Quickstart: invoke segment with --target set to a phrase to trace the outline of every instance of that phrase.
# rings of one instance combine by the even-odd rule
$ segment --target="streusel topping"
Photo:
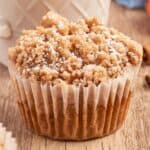
[[[98,18],[95,17],[78,20],[77,22],[71,22],[55,13],[50,12],[42,18],[41,25],[34,30],[29,30],[23,31],[23,35],[19,39],[16,46],[9,50],[9,56],[10,60],[14,62],[16,66],[18,72],[28,78],[32,78],[36,80],[45,82],[49,82],[54,84],[61,81],[64,81],[70,84],[77,84],[82,83],[87,86],[91,82],[99,85],[100,82],[109,78],[115,78],[122,74],[127,66],[139,64],[142,57],[142,49],[141,45],[131,39],[123,34],[112,28],[105,27]]]

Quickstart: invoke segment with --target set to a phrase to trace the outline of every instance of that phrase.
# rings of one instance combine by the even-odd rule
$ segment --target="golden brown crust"
[[[127,65],[135,65],[139,64],[142,56],[142,49],[141,45],[122,34],[114,29],[106,27],[102,25],[98,18],[90,18],[82,19],[78,21],[73,23],[62,17],[52,12],[50,12],[42,18],[42,26],[38,27],[34,30],[28,30],[23,32],[23,34],[18,41],[17,46],[9,50],[9,59],[15,63],[18,71],[24,76],[33,78],[39,81],[48,81],[53,83],[63,80],[68,83],[76,83],[74,84],[82,83],[86,85],[91,82],[97,84],[104,80],[108,78],[113,78],[118,76],[122,74]]]

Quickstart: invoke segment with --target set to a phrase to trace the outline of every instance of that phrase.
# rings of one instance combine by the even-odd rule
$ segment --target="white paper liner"
[[[17,146],[15,138],[12,137],[12,133],[5,130],[7,129],[1,124],[3,123],[0,123],[0,144],[2,144],[4,149],[5,150],[17,150]]]
[[[13,66],[10,63],[9,68],[10,74],[18,93],[17,101],[27,126],[33,130],[38,133],[55,139],[72,140],[84,140],[93,138],[100,137],[107,135],[113,132],[119,128],[122,124],[125,119],[127,112],[131,96],[138,70],[140,65],[135,67],[129,68],[126,73],[120,77],[102,82],[97,86],[92,84],[87,87],[80,85],[78,86],[65,84],[61,85],[55,85],[43,84],[40,82],[24,78],[17,74]]]

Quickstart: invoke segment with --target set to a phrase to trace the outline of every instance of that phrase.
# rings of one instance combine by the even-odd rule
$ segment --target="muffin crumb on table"
[[[17,144],[16,139],[12,136],[12,132],[8,131],[7,130],[0,121],[0,150],[16,150],[17,148]]]
[[[76,22],[71,22],[64,18],[52,12],[48,12],[42,19],[41,25],[34,30],[29,30],[23,31],[23,34],[17,42],[17,46],[10,49],[9,52],[9,57],[14,63],[16,67],[18,72],[28,78],[29,77],[38,81],[48,81],[51,83],[55,84],[55,82],[64,81],[71,84],[76,84],[83,83],[85,86],[92,82],[93,83],[98,84],[102,81],[109,78],[115,78],[122,74],[127,66],[131,65],[135,65],[139,64],[141,59],[142,51],[141,45],[131,39],[123,34],[112,28],[109,28],[102,25],[100,20],[97,17],[81,19]]]

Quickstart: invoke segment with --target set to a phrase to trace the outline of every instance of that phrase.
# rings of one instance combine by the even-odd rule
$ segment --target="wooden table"
[[[39,136],[31,132],[26,129],[21,118],[17,107],[13,100],[15,100],[14,93],[14,88],[11,84],[7,68],[0,64],[0,121],[3,122],[6,127],[14,133],[12,134],[16,137],[18,144],[18,149],[21,150],[102,150],[150,150],[150,88],[147,87],[144,82],[144,74],[149,71],[150,73],[150,67],[146,66],[143,66],[140,72],[137,82],[136,90],[136,94],[133,100],[125,123],[119,131],[114,134],[101,139],[97,139],[89,141],[81,142],[66,142],[54,141],[44,137]],[[111,7],[110,18],[110,22],[109,24],[117,28],[121,31],[127,34],[142,43],[150,42],[150,18],[147,18],[145,12],[142,10],[128,10],[123,8],[119,6],[113,2]]]

